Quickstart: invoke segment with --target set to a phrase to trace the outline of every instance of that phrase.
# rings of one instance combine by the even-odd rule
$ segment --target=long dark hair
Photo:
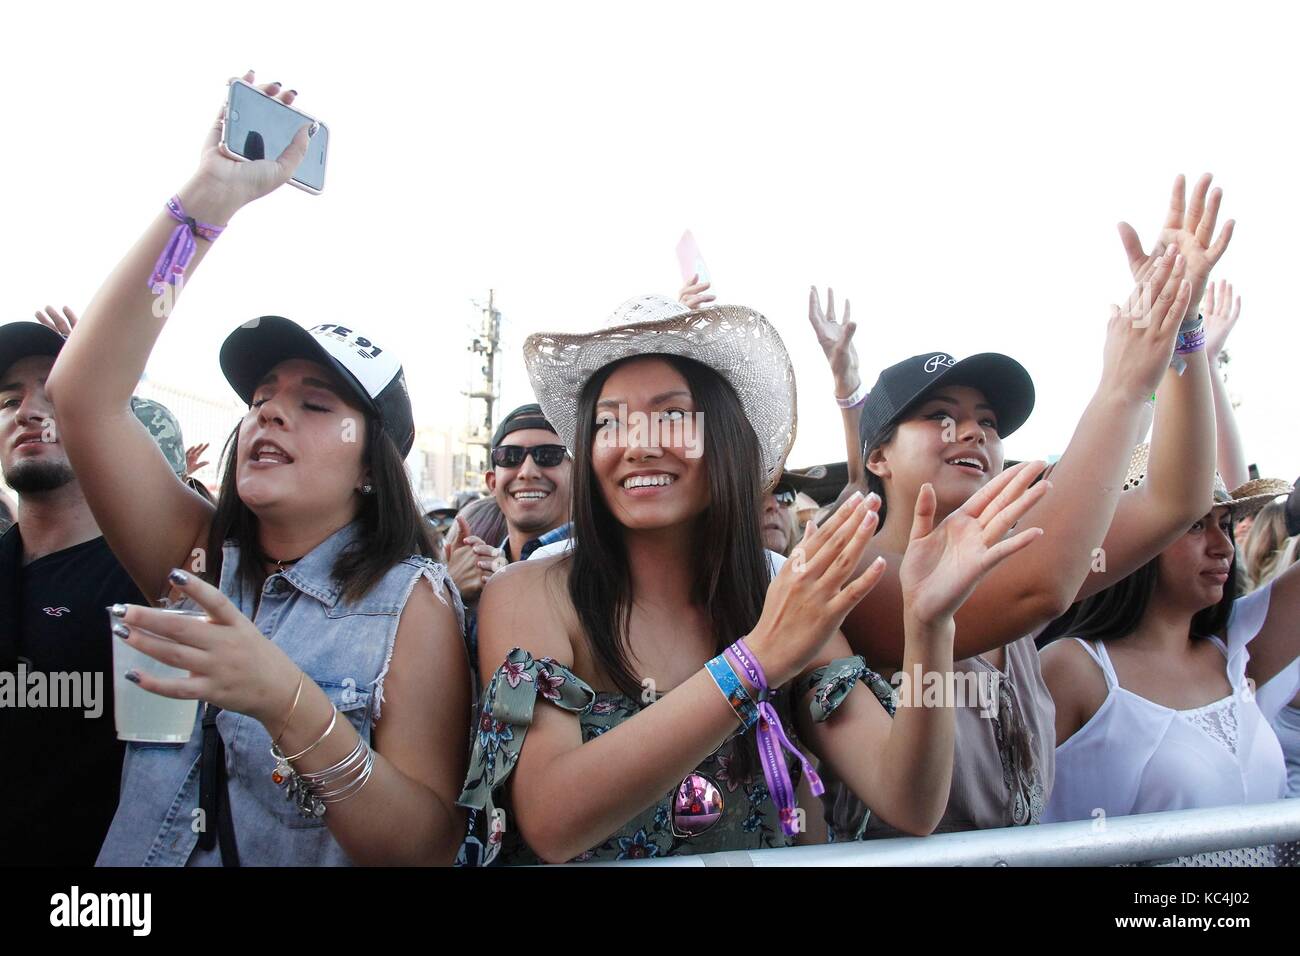
[[[361,496],[361,504],[356,517],[360,531],[353,543],[336,558],[332,573],[345,598],[353,600],[365,595],[393,566],[414,553],[433,559],[438,553],[418,506],[400,452],[378,420],[367,415],[363,460],[369,471],[373,493]],[[267,577],[261,558],[257,517],[239,497],[236,482],[238,441],[242,420],[226,441],[222,454],[224,461],[220,490],[208,538],[209,567],[202,575],[210,584],[219,585],[223,542],[234,539],[239,545],[239,577],[259,592]]]
[[[703,445],[710,504],[698,519],[698,539],[705,545],[697,550],[690,602],[708,609],[718,653],[757,626],[771,575],[761,535],[761,455],[757,438],[732,387],[711,368],[685,357],[658,355],[683,375],[709,431]],[[636,700],[643,688],[629,658],[628,633],[633,597],[623,528],[612,515],[598,487],[592,467],[596,404],[605,381],[623,361],[603,367],[586,382],[578,399],[578,418],[574,452],[572,517],[576,542],[568,575],[568,591],[595,660],[622,692]]]
[[[1062,615],[1046,627],[1035,641],[1039,648],[1061,637],[1075,637],[1090,641],[1119,639],[1129,636],[1138,628],[1148,609],[1157,585],[1159,555],[1139,569],[1102,591],[1074,604]],[[1196,613],[1192,619],[1189,635],[1193,637],[1223,636],[1238,592],[1239,569],[1234,541],[1234,553],[1223,595],[1219,602]],[[1233,541],[1232,530],[1227,536]]]

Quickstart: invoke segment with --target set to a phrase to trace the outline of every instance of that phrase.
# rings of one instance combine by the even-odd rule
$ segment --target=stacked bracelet
[[[1174,354],[1171,358],[1170,365],[1180,376],[1188,364],[1183,356],[1203,350],[1205,346],[1204,325],[1203,317],[1199,314],[1193,319],[1186,319],[1181,323],[1177,337]]]
[[[1177,337],[1175,353],[1179,355],[1187,355],[1204,349],[1206,344],[1204,325],[1201,323],[1196,325],[1191,329],[1185,332],[1180,330]]]
[[[319,818],[325,814],[327,805],[341,802],[353,796],[363,788],[373,774],[374,754],[359,734],[357,743],[350,754],[332,766],[318,772],[298,772],[291,763],[302,758],[319,746],[330,735],[337,723],[339,712],[335,707],[326,731],[307,748],[293,755],[284,755],[276,742],[272,743],[271,752],[277,763],[271,775],[275,784],[286,788],[286,799],[294,799],[302,816]]]
[[[869,391],[864,382],[860,382],[859,387],[848,396],[843,398],[836,397],[837,404],[843,409],[850,409],[861,405],[869,395]]]

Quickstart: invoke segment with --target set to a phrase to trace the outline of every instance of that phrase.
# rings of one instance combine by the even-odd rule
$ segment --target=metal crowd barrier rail
[[[1300,798],[1263,804],[1165,812],[1064,823],[826,845],[703,854],[602,864],[616,866],[761,867],[802,866],[1103,866],[1134,864],[1166,866],[1300,865]]]

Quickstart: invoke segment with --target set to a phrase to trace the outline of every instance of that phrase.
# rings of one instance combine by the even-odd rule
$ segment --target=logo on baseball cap
[[[414,441],[413,412],[402,367],[395,354],[352,327],[331,323],[320,324],[307,329],[281,316],[263,316],[245,323],[230,334],[222,345],[219,358],[223,373],[241,399],[250,405],[256,388],[275,365],[288,359],[301,358],[316,362],[336,372],[364,407],[376,417],[404,457],[410,452]]]

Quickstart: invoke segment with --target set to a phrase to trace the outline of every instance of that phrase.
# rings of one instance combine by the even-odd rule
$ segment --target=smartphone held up
[[[307,152],[290,180],[293,185],[310,193],[318,194],[323,190],[329,139],[329,127],[308,114],[264,93],[245,81],[236,79],[230,82],[221,145],[228,154],[238,159],[251,161],[279,156],[303,125],[311,124],[310,138]]]

